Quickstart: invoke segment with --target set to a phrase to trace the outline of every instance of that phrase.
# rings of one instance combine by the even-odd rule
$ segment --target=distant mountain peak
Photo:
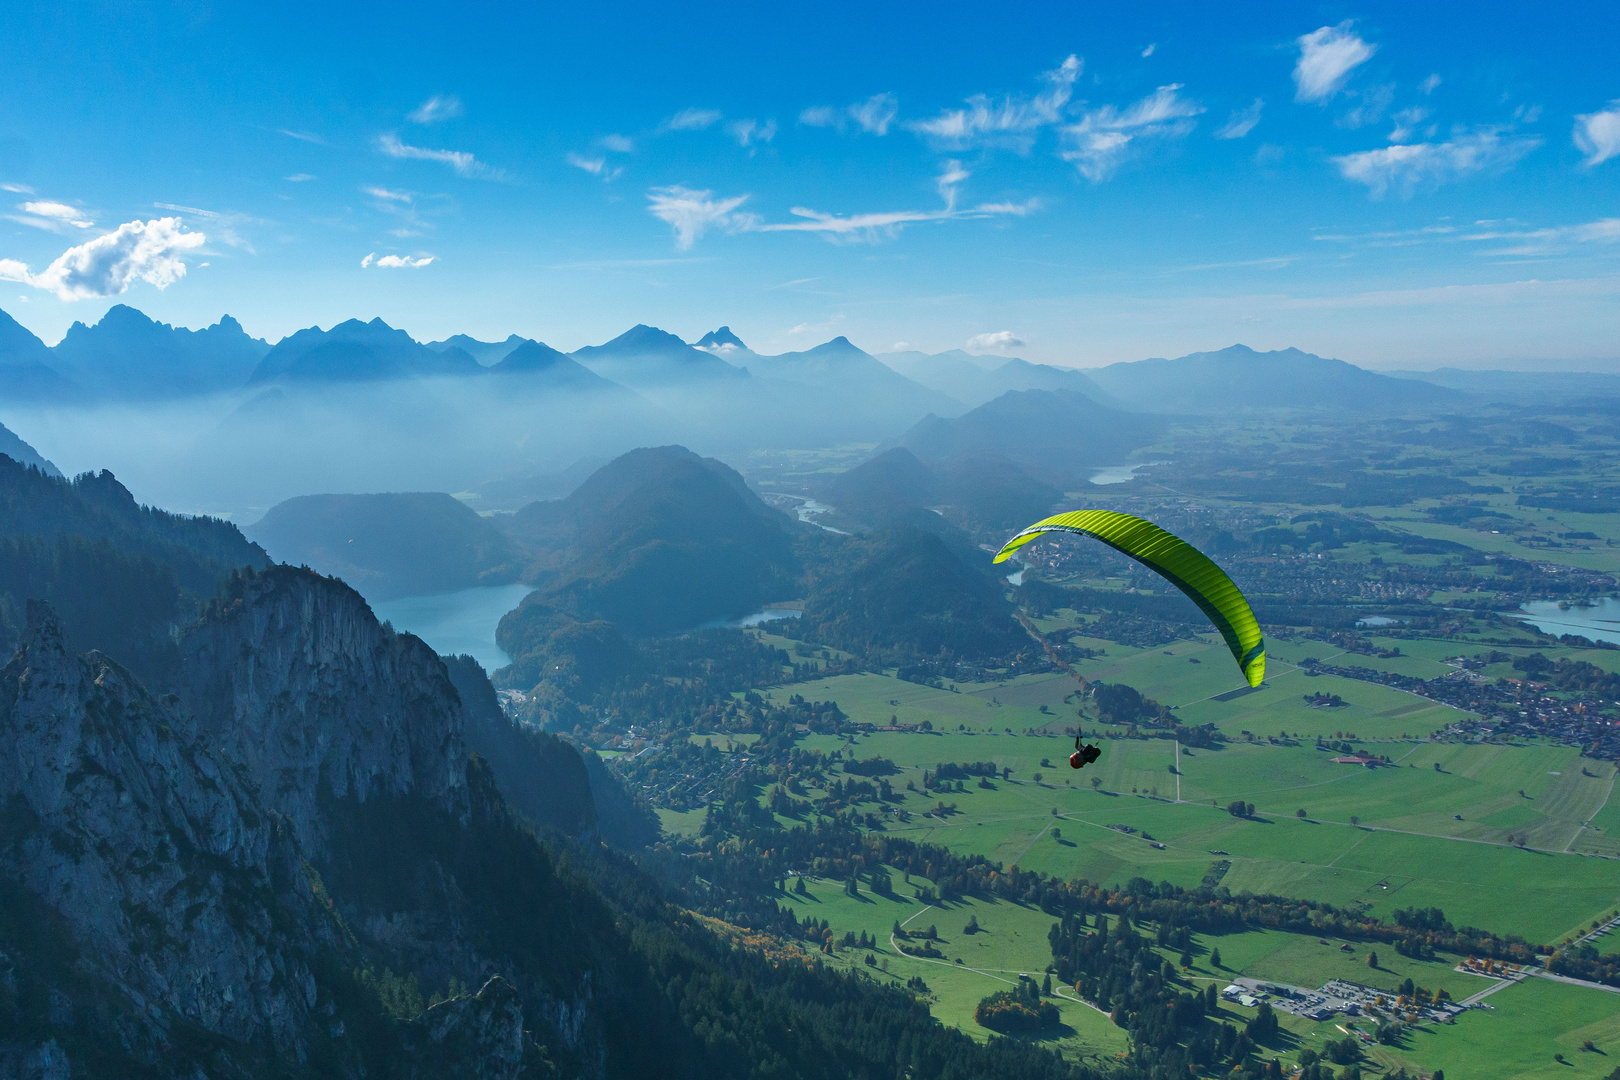
[[[730,330],[729,326],[723,326],[706,334],[696,343],[696,348],[722,355],[732,352],[750,352],[745,343]]]

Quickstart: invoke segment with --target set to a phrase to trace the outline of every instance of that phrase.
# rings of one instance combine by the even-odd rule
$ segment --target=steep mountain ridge
[[[47,475],[59,479],[64,476],[55,465],[4,425],[0,423],[0,455],[5,455],[21,465],[38,468]]]
[[[51,352],[55,367],[97,396],[125,400],[178,398],[239,389],[271,348],[268,342],[249,336],[235,319],[225,314],[215,325],[196,331],[155,321],[136,309],[120,304],[112,306],[94,327],[76,321]]]
[[[247,381],[250,386],[276,381],[347,382],[435,376],[462,376],[481,373],[483,369],[471,355],[453,346],[437,351],[415,341],[403,330],[392,328],[379,317],[367,322],[352,318],[323,332],[318,326],[301,330],[281,340],[265,354]]]
[[[532,340],[513,333],[505,340],[498,342],[485,342],[466,335],[458,333],[444,340],[425,343],[428,348],[438,352],[444,352],[451,348],[459,349],[470,355],[481,365],[490,366],[498,362],[518,347]]]
[[[573,358],[597,374],[634,389],[675,387],[696,381],[747,379],[748,373],[709,353],[689,345],[677,336],[645,324],[638,325],[600,346],[585,346],[571,354]]]
[[[13,401],[28,401],[71,402],[82,398],[84,390],[54,368],[52,352],[39,338],[4,311],[0,311],[0,396]]]

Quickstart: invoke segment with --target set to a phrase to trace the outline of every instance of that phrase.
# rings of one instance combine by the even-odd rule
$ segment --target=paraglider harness
[[[1100,756],[1100,747],[1095,745],[1082,745],[1078,733],[1075,740],[1076,749],[1069,759],[1070,766],[1075,769],[1081,769],[1087,764],[1096,762]]]

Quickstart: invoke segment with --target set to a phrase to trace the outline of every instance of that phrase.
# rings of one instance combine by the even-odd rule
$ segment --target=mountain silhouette
[[[7,313],[0,311],[0,399],[15,401],[71,402],[83,398],[83,390],[53,367],[54,359],[49,348],[35,335],[17,322]]]
[[[674,335],[644,324],[639,324],[601,346],[586,346],[572,354],[573,358],[599,375],[635,389],[672,387],[715,380],[747,379],[748,372],[732,365],[710,353],[693,347]]]
[[[879,360],[914,381],[948,395],[969,407],[981,405],[1010,390],[1072,390],[1086,395],[1102,404],[1118,408],[1120,404],[1083,373],[1074,369],[1031,363],[1022,359],[979,356],[959,349],[930,355],[916,351],[883,354]]]
[[[263,357],[249,380],[250,386],[274,381],[305,382],[342,382],[478,374],[483,370],[473,356],[453,346],[438,352],[413,340],[405,331],[392,328],[378,317],[367,323],[354,318],[334,326],[327,332],[313,326],[282,339]]]
[[[457,348],[470,355],[481,365],[489,366],[498,362],[518,347],[532,340],[513,333],[502,342],[484,342],[464,334],[456,334],[444,340],[426,343],[427,348],[437,352],[444,352],[452,348]]]
[[[23,466],[32,466],[53,477],[61,478],[63,474],[53,463],[42,456],[31,446],[2,424],[0,424],[0,455],[5,455]]]
[[[55,366],[94,395],[121,400],[167,399],[234,390],[244,385],[271,346],[265,341],[250,337],[235,319],[226,314],[214,325],[198,331],[154,321],[138,310],[121,304],[112,306],[94,327],[76,321],[52,352]]]
[[[1130,407],[1150,412],[1203,414],[1280,407],[1386,412],[1465,401],[1463,394],[1440,386],[1378,374],[1340,360],[1325,358],[1293,348],[1262,353],[1240,344],[1214,352],[1193,353],[1176,359],[1158,358],[1115,364],[1088,372],[1095,383]]]

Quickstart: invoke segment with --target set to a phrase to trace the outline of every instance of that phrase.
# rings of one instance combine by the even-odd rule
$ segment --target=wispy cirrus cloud
[[[1008,95],[999,103],[982,94],[967,98],[966,108],[946,110],[935,118],[910,122],[905,126],[937,145],[960,149],[978,145],[1001,145],[1027,152],[1040,128],[1056,125],[1064,118],[1064,111],[1072,97],[1074,84],[1083,70],[1083,60],[1072,54],[1057,68],[1041,74],[1049,89],[1031,97]]]
[[[305,173],[297,173],[284,178],[287,182],[298,183],[310,182],[318,178],[313,175]]]
[[[649,192],[649,211],[675,228],[677,249],[688,250],[708,229],[719,228],[729,232],[803,232],[820,234],[832,241],[871,242],[896,235],[908,224],[954,220],[966,220],[1025,215],[1039,208],[1039,201],[1032,199],[1022,203],[983,203],[968,207],[958,207],[958,190],[971,175],[956,160],[947,161],[935,183],[945,207],[935,210],[904,210],[842,215],[795,205],[788,213],[796,220],[769,222],[752,213],[738,211],[749,195],[717,200],[709,190],[696,191],[679,186],[653,189]]]
[[[650,213],[674,228],[677,250],[690,250],[694,243],[712,227],[730,231],[742,231],[751,221],[751,215],[737,213],[738,209],[750,197],[746,195],[729,198],[715,199],[711,190],[693,190],[680,185],[650,189],[648,196]]]
[[[693,107],[682,110],[660,123],[660,131],[671,131],[704,130],[718,122],[724,117],[720,110],[697,108]]]
[[[1296,101],[1324,103],[1333,98],[1343,87],[1351,72],[1374,55],[1378,46],[1367,43],[1352,30],[1353,22],[1348,20],[1334,26],[1325,26],[1295,39],[1301,52],[1292,75],[1296,84]]]
[[[433,95],[405,116],[408,121],[421,125],[431,125],[463,115],[465,110],[462,101],[455,95]]]
[[[1590,168],[1620,155],[1620,100],[1614,100],[1606,110],[1576,116],[1573,137],[1575,145],[1586,156],[1583,164]]]
[[[125,292],[136,280],[143,280],[163,290],[186,275],[185,253],[199,249],[208,239],[203,233],[186,231],[179,218],[167,217],[145,221],[130,221],[111,232],[67,250],[37,275],[31,272],[26,264],[13,259],[0,259],[0,280],[17,281],[52,293],[64,301],[111,296]]]
[[[965,350],[975,353],[1003,352],[1009,348],[1024,348],[1028,343],[1012,330],[1003,330],[998,332],[983,333],[970,337],[965,344]]]
[[[606,150],[615,153],[628,154],[634,152],[634,141],[628,137],[618,134],[609,134],[598,140],[600,146]]]
[[[808,126],[834,128],[841,131],[852,125],[861,131],[880,136],[886,135],[898,112],[898,103],[890,93],[879,93],[862,102],[843,107],[819,106],[808,108],[801,112],[799,122]]]
[[[1396,112],[1392,118],[1395,125],[1388,138],[1391,143],[1400,143],[1409,141],[1418,125],[1429,116],[1429,110],[1421,107],[1410,107]],[[1430,133],[1434,133],[1432,127]]]
[[[43,230],[59,233],[69,233],[73,230],[90,228],[95,223],[79,208],[53,200],[30,200],[17,205],[18,214],[5,215],[9,220]]]
[[[296,131],[288,129],[279,129],[281,134],[296,140],[322,146],[326,145],[325,140],[319,136],[313,133],[301,131]]]
[[[244,250],[251,254],[257,254],[252,245],[240,232],[240,228],[256,221],[252,216],[240,212],[217,211],[156,201],[153,208],[171,211],[203,219],[209,223],[210,234],[229,246]]]
[[[1263,99],[1257,97],[1252,104],[1241,110],[1233,110],[1226,123],[1216,130],[1215,137],[1223,140],[1242,139],[1259,124],[1264,105]]]
[[[1405,198],[1420,188],[1430,188],[1493,169],[1506,168],[1536,149],[1543,142],[1539,137],[1507,134],[1493,128],[1455,136],[1449,141],[1401,144],[1331,158],[1345,178],[1366,185],[1373,198],[1381,198],[1392,188]]]
[[[1620,218],[1606,218],[1576,225],[1535,229],[1493,228],[1488,227],[1461,234],[1456,239],[1468,242],[1503,244],[1507,246],[1492,247],[1484,253],[1494,256],[1534,257],[1565,253],[1588,244],[1620,244]]]
[[[753,119],[742,119],[726,125],[726,131],[743,147],[748,147],[754,143],[768,143],[772,141],[778,129],[775,119],[771,119],[761,123]]]
[[[1065,127],[1061,133],[1067,147],[1060,156],[1074,163],[1082,175],[1095,182],[1107,179],[1130,149],[1132,143],[1145,138],[1172,138],[1185,136],[1193,130],[1194,117],[1204,112],[1203,107],[1178,95],[1182,84],[1169,84],[1122,110],[1110,105],[1086,112],[1079,123]]]
[[[386,255],[379,257],[374,252],[363,258],[360,263],[362,269],[373,267],[384,268],[423,268],[436,261],[436,256],[426,255],[416,257],[395,255]]]
[[[418,147],[403,143],[395,134],[389,133],[378,138],[378,148],[387,156],[398,159],[434,161],[450,165],[459,176],[496,180],[504,179],[505,173],[477,160],[471,152]]]
[[[0,191],[4,191],[12,193],[30,195],[35,194],[35,190],[30,186],[23,184],[11,182],[0,183]]]

